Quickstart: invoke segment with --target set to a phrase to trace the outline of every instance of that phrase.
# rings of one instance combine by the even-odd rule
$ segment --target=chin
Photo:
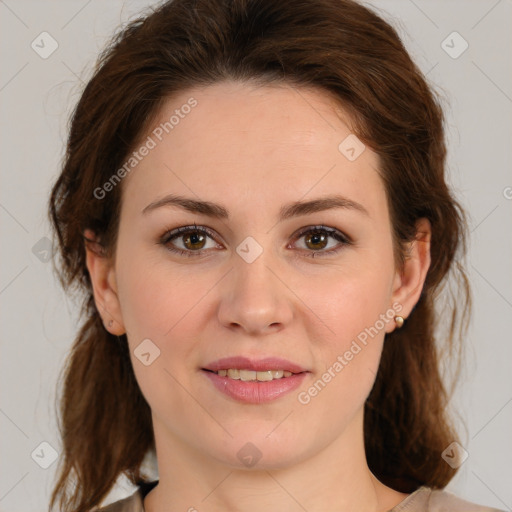
[[[307,445],[306,440],[299,440],[296,435],[291,435],[289,431],[285,434],[276,432],[280,427],[273,426],[270,430],[265,422],[265,426],[260,432],[253,429],[249,432],[240,432],[236,434],[230,430],[233,436],[219,451],[219,444],[212,448],[211,454],[213,458],[233,469],[253,471],[262,470],[276,470],[283,469],[298,463],[307,458],[309,451],[315,452],[313,445],[308,449],[304,449]],[[273,427],[276,431],[269,435]]]

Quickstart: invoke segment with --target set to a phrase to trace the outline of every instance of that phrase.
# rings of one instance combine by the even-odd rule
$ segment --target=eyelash
[[[199,227],[194,224],[194,226],[186,226],[166,231],[160,238],[159,243],[164,246],[171,252],[184,256],[191,257],[201,256],[206,250],[202,250],[194,251],[174,248],[168,244],[173,240],[184,234],[195,233],[201,233],[206,235],[215,240],[215,233],[208,228],[203,226]],[[296,235],[295,240],[298,240],[308,233],[324,233],[340,242],[341,245],[334,249],[313,251],[303,250],[306,252],[305,256],[313,258],[320,256],[331,255],[337,254],[345,246],[353,244],[352,240],[347,236],[337,230],[320,225],[310,226],[302,230]]]

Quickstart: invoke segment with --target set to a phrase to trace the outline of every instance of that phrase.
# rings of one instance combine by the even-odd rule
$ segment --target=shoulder
[[[93,510],[90,512],[144,512],[143,498],[158,484],[158,480],[155,481],[145,482],[139,483],[137,490],[127,497],[105,506]]]
[[[435,512],[439,511],[467,512],[501,512],[497,509],[469,502],[461,498],[450,492],[443,490],[432,490],[429,503],[429,511]]]
[[[469,502],[448,491],[439,489],[432,489],[428,487],[422,487],[410,495],[401,503],[395,507],[389,512],[504,512],[500,510]]]
[[[90,512],[143,512],[143,505],[142,498],[140,492],[140,488],[131,495],[125,498],[100,508],[96,509]]]
[[[130,495],[130,496],[110,504],[103,507],[97,508],[90,512],[143,512],[142,501],[139,490]]]

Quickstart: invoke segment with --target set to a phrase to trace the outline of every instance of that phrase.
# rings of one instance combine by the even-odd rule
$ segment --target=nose
[[[218,318],[222,325],[232,330],[237,330],[251,335],[266,334],[282,330],[293,318],[292,292],[287,286],[283,273],[275,263],[264,251],[254,262],[248,263],[236,255],[234,266],[221,285],[221,298],[218,313]]]

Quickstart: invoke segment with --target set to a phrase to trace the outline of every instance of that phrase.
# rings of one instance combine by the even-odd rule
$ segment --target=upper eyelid
[[[203,232],[217,242],[216,237],[218,236],[215,230],[206,226],[193,224],[195,225],[182,226],[172,229],[166,230],[164,234],[160,237],[166,244],[174,238],[178,238],[182,234],[195,231]],[[336,228],[319,224],[313,225],[305,226],[296,230],[290,237],[294,239],[300,238],[311,231],[320,230],[326,231],[331,236],[338,234],[344,239],[344,243],[350,244],[352,241],[351,237],[344,232]]]
[[[317,230],[321,231],[325,231],[330,234],[338,234],[345,238],[347,241],[351,241],[351,238],[344,232],[339,229],[332,227],[324,225],[309,225],[311,226],[306,226],[295,231],[292,236],[302,236],[306,233]]]

